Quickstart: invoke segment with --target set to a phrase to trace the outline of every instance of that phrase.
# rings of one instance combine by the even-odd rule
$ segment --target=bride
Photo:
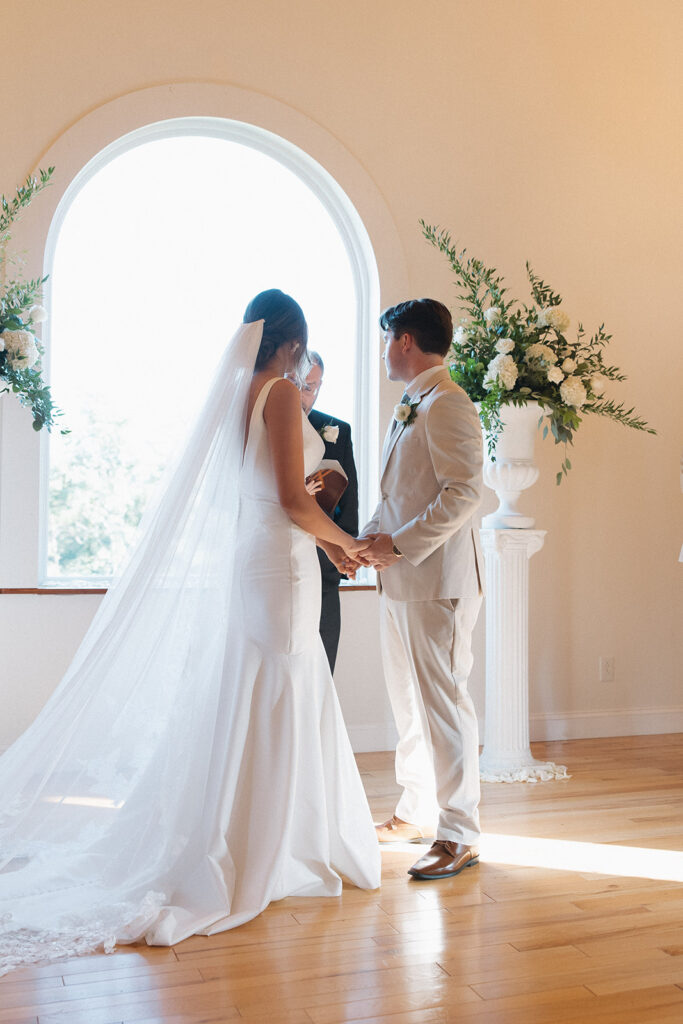
[[[377,888],[380,880],[380,857],[373,824],[347,736],[318,630],[320,583],[315,539],[338,565],[354,564],[364,545],[334,526],[307,492],[304,481],[322,458],[324,445],[303,414],[297,387],[286,379],[306,363],[307,326],[296,301],[273,288],[253,298],[219,365],[210,394],[157,504],[147,512],[125,573],[107,594],[66,675],[34,723],[0,759],[0,973],[24,964],[145,939],[149,944],[172,945],[193,934],[210,934],[240,925],[283,896],[339,896],[343,876],[361,888]]]

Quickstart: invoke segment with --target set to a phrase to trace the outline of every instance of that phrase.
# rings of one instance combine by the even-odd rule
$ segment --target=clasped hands
[[[328,556],[335,565],[339,572],[354,580],[357,569],[362,566],[371,566],[377,570],[384,570],[398,560],[400,556],[393,551],[393,540],[391,534],[385,533],[374,533],[350,542],[345,548],[335,545],[326,545],[325,549]]]

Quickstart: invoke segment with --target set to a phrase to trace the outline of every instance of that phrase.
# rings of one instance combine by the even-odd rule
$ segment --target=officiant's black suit
[[[358,533],[358,484],[351,437],[351,429],[348,423],[314,409],[309,414],[309,421],[318,433],[325,426],[337,426],[340,430],[335,443],[325,441],[325,459],[338,460],[348,477],[348,484],[334,513],[334,522],[342,529],[355,537]],[[340,614],[339,582],[342,577],[324,552],[318,548],[322,582],[322,596],[320,633],[332,672],[334,671],[339,641],[341,621]]]

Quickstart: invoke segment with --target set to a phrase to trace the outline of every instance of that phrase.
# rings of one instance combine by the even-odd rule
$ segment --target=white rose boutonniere
[[[339,432],[339,426],[329,423],[320,428],[319,433],[323,440],[328,443],[337,443]]]
[[[396,405],[394,411],[394,418],[404,429],[413,423],[417,415],[417,408],[421,400],[419,397],[412,402],[408,401]]]

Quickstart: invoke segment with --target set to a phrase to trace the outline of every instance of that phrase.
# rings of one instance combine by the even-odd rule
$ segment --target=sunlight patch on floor
[[[594,874],[683,882],[683,851],[661,850],[605,844],[498,834],[483,834],[479,846],[481,862],[543,868]],[[424,846],[408,843],[381,844],[383,853],[412,853],[416,861],[427,850]]]
[[[639,877],[657,880],[683,882],[683,852],[553,839],[541,839],[519,836],[492,834],[484,834],[480,847],[481,861],[630,877]]]

